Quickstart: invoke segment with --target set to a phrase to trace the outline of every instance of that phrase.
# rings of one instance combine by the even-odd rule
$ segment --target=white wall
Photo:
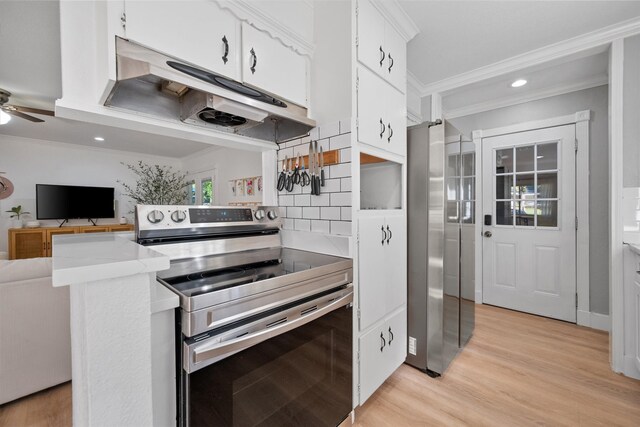
[[[191,156],[183,158],[181,162],[183,170],[191,176],[200,174],[208,171],[215,170],[214,204],[219,205],[226,205],[233,202],[262,202],[262,197],[259,193],[254,196],[234,197],[228,184],[229,180],[261,176],[262,174],[262,155],[260,152],[237,150],[226,148],[215,147]],[[266,182],[263,185],[275,185]]]
[[[624,158],[623,171],[623,183],[624,187],[640,187],[640,120],[639,120],[640,108],[640,35],[624,39],[624,90],[623,145]]]
[[[35,184],[48,184],[102,186],[115,188],[116,206],[116,217],[124,215],[132,222],[134,216],[128,212],[134,207],[128,198],[122,196],[123,188],[116,180],[120,180],[130,185],[135,185],[136,176],[120,162],[133,164],[140,160],[150,164],[167,165],[179,170],[182,164],[177,159],[111,150],[29,139],[4,135],[0,135],[0,171],[7,172],[3,175],[11,180],[15,188],[14,192],[9,198],[0,200],[0,251],[7,251],[7,230],[10,224],[9,215],[5,211],[16,205],[22,205],[24,210],[32,213],[25,219],[35,219],[36,209]],[[71,225],[91,225],[85,220],[71,220]],[[42,226],[57,226],[57,221],[41,221]],[[101,219],[98,223],[117,223],[117,219]]]
[[[314,2],[314,37],[315,49],[311,67],[310,93],[311,99],[310,111],[313,119],[317,121],[318,125],[336,122],[352,116],[351,109],[351,7],[350,1],[342,0],[320,0]]]
[[[605,314],[609,314],[608,265],[608,152],[608,85],[598,87],[495,110],[454,119],[450,122],[463,133],[469,136],[473,130],[495,128],[523,122],[571,114],[583,110],[591,110],[590,135],[590,199],[589,208],[590,222],[589,226],[590,240],[590,311]]]

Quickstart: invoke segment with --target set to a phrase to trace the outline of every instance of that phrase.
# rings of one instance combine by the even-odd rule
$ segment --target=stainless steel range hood
[[[315,121],[307,118],[307,109],[253,88],[118,37],[116,37],[117,80],[105,102],[106,106],[165,120],[177,121],[218,131],[279,143],[305,135],[316,125]]]

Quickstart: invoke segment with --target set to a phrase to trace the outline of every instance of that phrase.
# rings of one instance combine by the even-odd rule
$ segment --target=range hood
[[[316,126],[315,121],[307,118],[307,109],[240,83],[116,36],[117,81],[105,101],[106,106],[164,120],[177,121],[218,131],[279,143],[303,136]]]

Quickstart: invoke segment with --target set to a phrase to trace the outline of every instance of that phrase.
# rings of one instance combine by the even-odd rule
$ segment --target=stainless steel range
[[[176,313],[178,376],[178,425],[255,426],[307,425],[333,426],[345,421],[352,408],[352,260],[282,247],[280,235],[281,221],[275,207],[153,206],[139,204],[136,208],[136,241],[171,257],[171,269],[158,273],[158,280],[180,297],[180,307]]]

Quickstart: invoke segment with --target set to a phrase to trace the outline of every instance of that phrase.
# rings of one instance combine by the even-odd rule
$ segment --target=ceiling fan
[[[32,113],[41,115],[54,116],[54,112],[49,110],[38,109],[29,107],[25,107],[12,105],[7,104],[11,95],[11,93],[5,90],[0,89],[0,112],[3,112],[11,116],[18,117],[33,122],[37,123],[44,122],[44,120],[25,113]]]

